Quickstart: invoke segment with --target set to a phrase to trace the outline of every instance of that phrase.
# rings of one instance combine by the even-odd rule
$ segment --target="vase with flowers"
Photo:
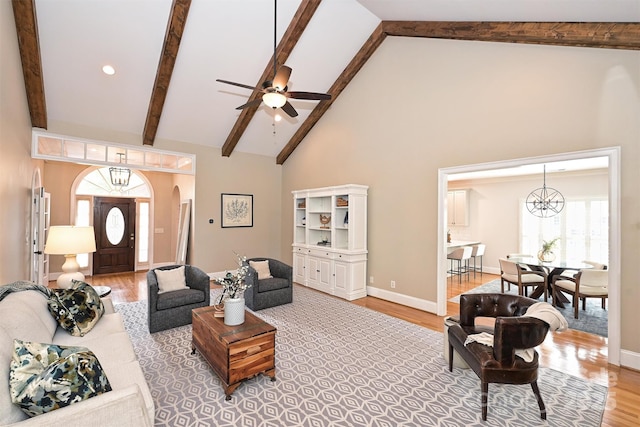
[[[554,261],[556,257],[553,251],[557,243],[561,239],[558,237],[547,241],[543,241],[542,248],[537,254],[538,258],[541,262],[550,262]]]
[[[233,272],[225,271],[225,276],[215,279],[216,283],[222,286],[222,292],[218,300],[218,305],[224,305],[224,324],[231,326],[238,325],[244,323],[245,304],[244,293],[248,286],[245,280],[249,268],[246,260],[246,256],[241,256],[236,253],[238,268]]]

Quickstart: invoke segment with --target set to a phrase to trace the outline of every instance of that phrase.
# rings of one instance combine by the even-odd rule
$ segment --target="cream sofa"
[[[62,426],[66,427],[119,426],[153,426],[155,409],[152,397],[120,314],[115,312],[111,300],[104,297],[105,312],[93,329],[83,337],[74,337],[58,326],[56,321],[48,311],[46,295],[38,291],[28,290],[8,294],[0,302],[0,426]],[[17,406],[11,402],[9,387],[9,373],[15,337],[21,340],[69,346],[83,346],[88,348],[96,355],[112,387],[111,391],[35,417],[30,418]]]

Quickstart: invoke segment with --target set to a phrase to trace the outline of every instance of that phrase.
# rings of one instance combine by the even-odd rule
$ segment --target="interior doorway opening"
[[[445,168],[439,170],[438,181],[439,185],[438,210],[438,240],[439,244],[438,259],[437,314],[442,316],[446,314],[447,292],[447,218],[446,199],[448,188],[448,178],[450,174],[467,173],[485,171],[567,160],[606,157],[608,161],[609,229],[609,302],[608,310],[609,324],[608,340],[609,346],[609,363],[620,365],[620,236],[620,147],[609,148],[510,160]]]

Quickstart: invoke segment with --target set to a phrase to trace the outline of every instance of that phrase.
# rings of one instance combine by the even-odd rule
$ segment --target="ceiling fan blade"
[[[282,109],[285,113],[291,117],[295,117],[299,115],[298,114],[294,107],[287,101],[283,106]]]
[[[236,110],[241,110],[246,108],[255,106],[259,105],[262,101],[262,99],[263,98],[259,97],[242,105],[238,107],[236,107]]]
[[[291,91],[292,92],[287,92],[287,96],[294,99],[317,100],[331,100],[331,95],[329,94],[309,92]]]
[[[272,87],[280,90],[284,90],[287,85],[292,69],[286,65],[282,65],[278,70],[273,80]]]
[[[223,83],[240,87],[252,90],[256,89],[255,87],[239,83],[229,81],[220,79],[216,79],[217,82],[219,82]]]

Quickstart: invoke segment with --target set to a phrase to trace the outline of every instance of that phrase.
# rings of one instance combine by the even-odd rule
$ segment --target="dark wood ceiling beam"
[[[300,5],[286,31],[277,47],[275,54],[278,65],[283,65],[286,61],[314,14],[322,0],[303,0]],[[222,148],[222,155],[228,157],[232,153],[257,110],[259,106],[249,107],[242,110]],[[259,89],[264,81],[271,80],[274,74],[273,67],[274,60],[272,56],[270,61],[256,85],[256,88],[250,96],[249,101],[256,99],[262,93]]]
[[[169,87],[181,40],[188,16],[191,0],[173,0],[170,13],[161,55],[148,110],[143,131],[143,145],[153,145]]]
[[[420,37],[431,38],[496,42],[525,43],[582,47],[627,49],[636,50],[640,49],[640,23],[582,22],[578,23],[564,22],[457,22],[383,21],[383,31],[390,36]]]
[[[362,47],[328,92],[333,96],[330,101],[321,101],[302,124],[278,155],[276,160],[277,164],[283,164],[315,125],[346,86],[387,36],[417,37],[495,42],[526,43],[582,47],[623,49],[636,50],[640,49],[640,23],[594,23],[530,22],[462,22],[400,21],[382,21]]]
[[[331,95],[331,100],[320,101],[307,118],[298,129],[289,141],[277,156],[277,164],[283,164],[332,104],[368,60],[382,43],[386,36],[382,29],[381,23],[374,31],[334,83],[327,92]]]
[[[41,59],[39,44],[38,31],[36,13],[34,0],[12,0],[13,9],[23,73],[28,105],[32,126],[47,129],[47,116]]]

